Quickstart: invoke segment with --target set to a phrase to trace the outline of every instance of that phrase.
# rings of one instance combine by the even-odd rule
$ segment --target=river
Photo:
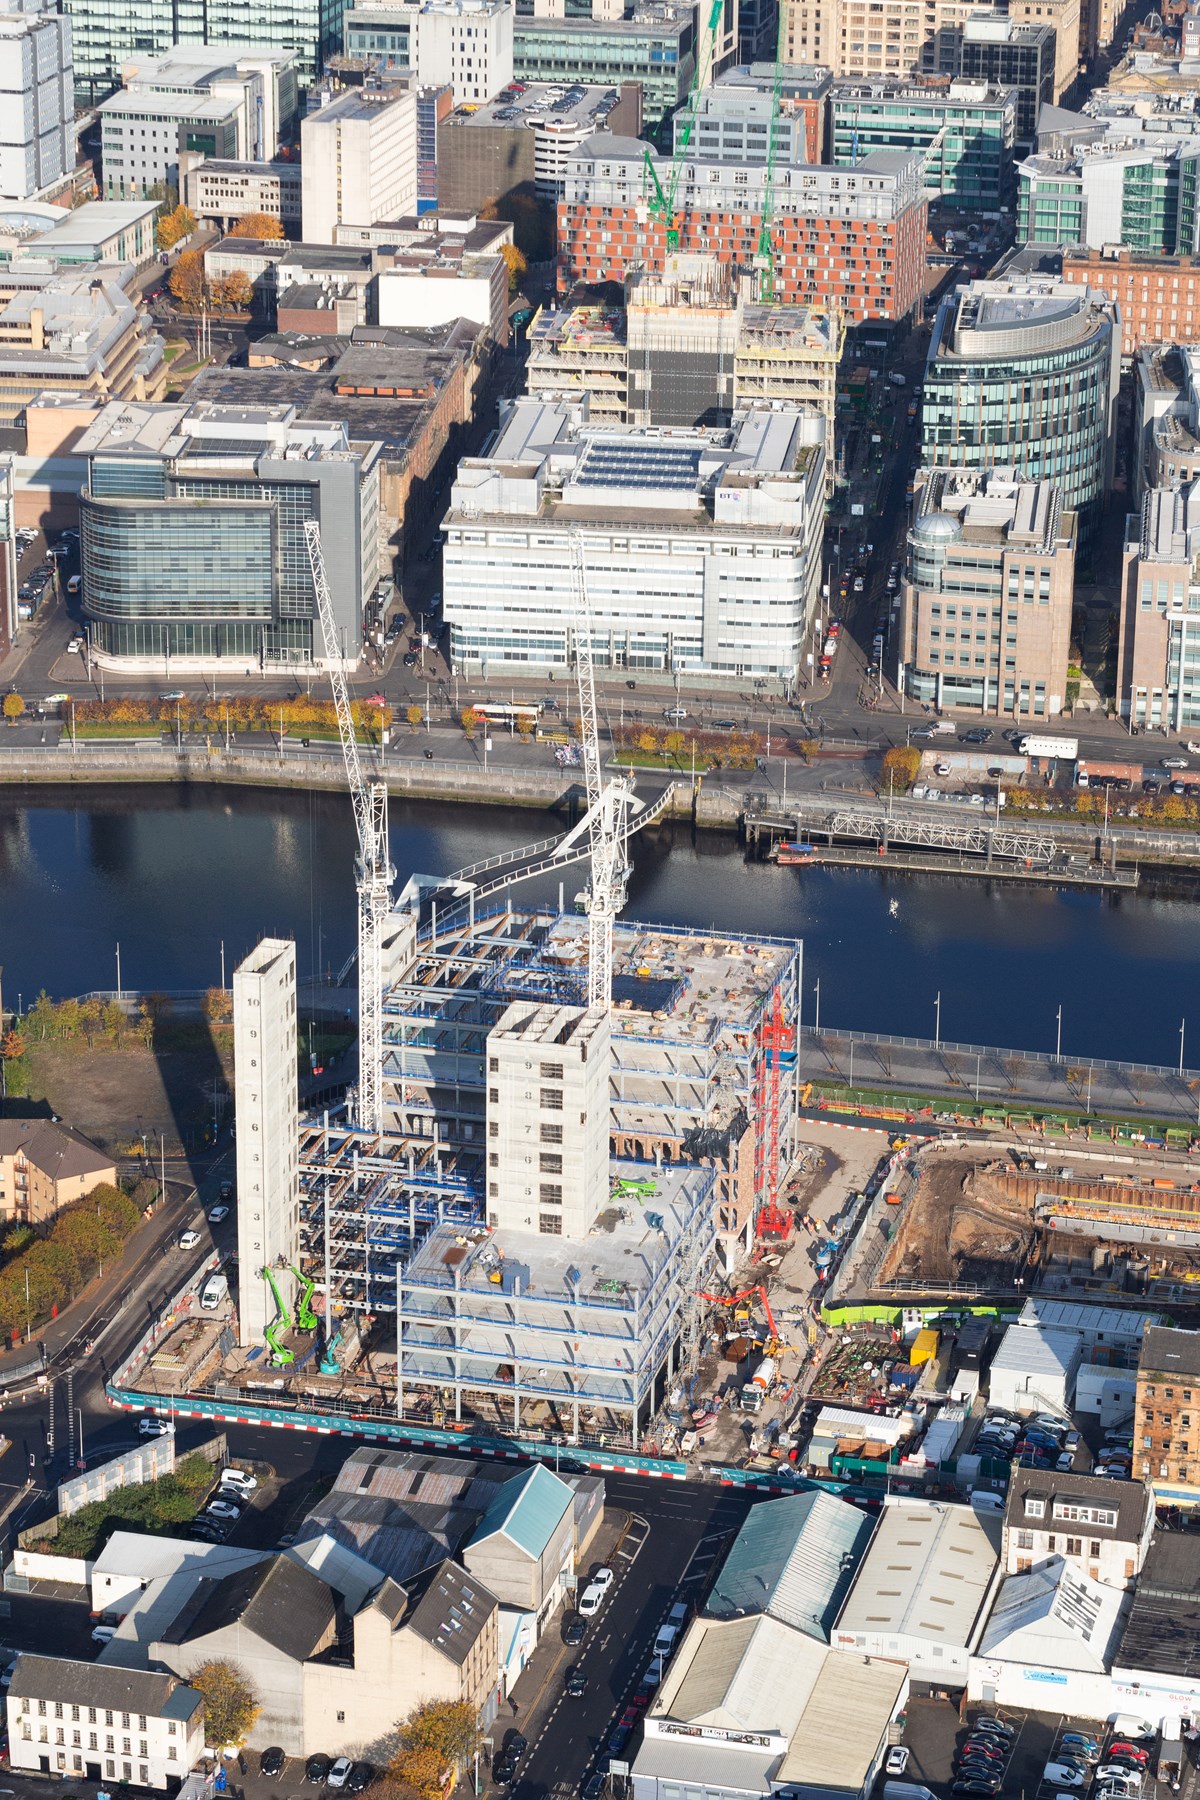
[[[818,981],[823,1026],[933,1037],[938,994],[942,1040],[1054,1050],[1058,1006],[1062,1006],[1062,1053],[1175,1064],[1183,1019],[1188,1064],[1200,1062],[1200,916],[1192,902],[1124,893],[1102,895],[871,870],[747,866],[733,837],[675,825],[638,840],[625,917],[805,939],[805,1021],[813,1022]],[[116,986],[119,943],[122,986],[139,990],[196,988],[220,980],[223,942],[227,974],[261,934],[295,935],[302,977],[340,967],[354,941],[353,830],[349,802],[338,796],[220,788],[124,788],[55,795],[0,794],[0,958],[5,1006],[29,1005],[41,986],[54,996]],[[392,848],[400,883],[415,869],[439,875],[553,829],[537,812],[392,802]],[[558,883],[530,883],[516,897],[553,899]],[[579,866],[565,872],[567,905],[582,881]]]

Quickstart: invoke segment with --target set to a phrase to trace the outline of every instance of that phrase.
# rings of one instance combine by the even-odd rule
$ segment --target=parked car
[[[1140,1765],[1146,1765],[1149,1760],[1149,1753],[1144,1747],[1125,1740],[1118,1740],[1110,1743],[1108,1753],[1110,1757],[1130,1757]]]
[[[580,1800],[598,1800],[604,1789],[608,1778],[606,1772],[595,1771],[586,1778],[580,1789]]]
[[[606,1588],[594,1583],[589,1583],[577,1600],[577,1609],[580,1616],[585,1619],[592,1617],[598,1612],[605,1596]]]
[[[231,1488],[242,1494],[249,1494],[257,1489],[258,1483],[256,1476],[236,1467],[227,1467],[221,1471],[220,1486]]]
[[[607,1591],[615,1578],[613,1569],[605,1565],[600,1565],[592,1569],[589,1579],[589,1586],[599,1587],[602,1593]]]
[[[351,1759],[341,1756],[335,1760],[330,1769],[326,1784],[332,1789],[339,1790],[345,1787],[353,1765]]]
[[[210,1223],[215,1224],[222,1222],[228,1216],[230,1208],[226,1205],[218,1204],[208,1210],[207,1218]]]
[[[583,1641],[586,1631],[586,1622],[576,1614],[567,1618],[564,1623],[562,1633],[562,1642],[567,1646],[576,1647]]]
[[[260,1773],[271,1778],[278,1778],[282,1775],[286,1761],[285,1753],[280,1746],[272,1746],[262,1752],[260,1758]]]
[[[210,1502],[205,1509],[206,1516],[232,1522],[237,1520],[240,1516],[240,1508],[236,1505],[227,1500],[218,1499]]]
[[[909,1748],[900,1744],[889,1749],[885,1764],[885,1775],[903,1776],[906,1772],[910,1756]]]
[[[986,1781],[972,1777],[955,1780],[950,1791],[955,1800],[990,1800],[999,1790],[1001,1781]]]
[[[349,1793],[361,1794],[369,1787],[374,1779],[375,1773],[373,1765],[366,1761],[358,1761],[353,1764],[346,1782],[346,1788]]]
[[[1143,1773],[1141,1766],[1126,1759],[1116,1759],[1099,1766],[1095,1772],[1097,1782],[1105,1782],[1115,1779],[1124,1780],[1132,1775],[1136,1777]]]
[[[989,1731],[998,1733],[1011,1740],[1016,1736],[1016,1729],[1006,1721],[992,1715],[981,1714],[971,1722],[970,1727],[971,1732]]]
[[[317,1785],[324,1785],[327,1780],[331,1766],[331,1758],[318,1752],[308,1758],[305,1765],[305,1781]]]
[[[101,1624],[94,1627],[91,1633],[92,1642],[103,1645],[109,1643],[115,1637],[117,1627]]]
[[[139,1421],[139,1436],[146,1437],[156,1437],[174,1435],[174,1423],[150,1414]]]

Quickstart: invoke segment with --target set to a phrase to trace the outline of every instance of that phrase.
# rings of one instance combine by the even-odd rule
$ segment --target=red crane
[[[782,1055],[791,1049],[795,1040],[794,1028],[784,1024],[780,991],[776,986],[769,1015],[765,1010],[759,1032],[758,1115],[757,1147],[759,1163],[759,1179],[755,1185],[760,1195],[763,1190],[763,1166],[765,1162],[767,1202],[759,1211],[756,1230],[758,1237],[787,1238],[794,1224],[793,1213],[778,1206],[779,1142],[779,1075]]]
[[[768,1326],[772,1339],[778,1339],[779,1335],[778,1328],[767,1295],[766,1287],[760,1284],[729,1296],[699,1291],[697,1297],[721,1306],[731,1306],[757,1295],[761,1300]]]

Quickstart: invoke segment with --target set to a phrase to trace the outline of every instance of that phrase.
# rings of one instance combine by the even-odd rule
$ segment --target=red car
[[[367,697],[365,704],[382,707],[387,704],[385,695],[379,692]]]
[[[1144,1767],[1148,1764],[1149,1758],[1148,1752],[1143,1748],[1124,1741],[1118,1741],[1111,1744],[1106,1751],[1106,1756],[1114,1755],[1123,1757],[1133,1761]]]

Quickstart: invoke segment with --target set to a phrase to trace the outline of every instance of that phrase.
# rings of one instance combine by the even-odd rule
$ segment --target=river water
[[[1200,914],[1193,903],[1128,894],[1099,895],[865,870],[785,869],[746,863],[734,838],[676,825],[638,839],[625,917],[805,939],[805,1023],[813,1022],[819,981],[822,1026],[933,1037],[938,993],[942,1040],[1054,1050],[1058,1006],[1062,1006],[1062,1053],[1175,1064],[1184,1020],[1186,1062],[1200,1065]],[[119,942],[122,986],[143,990],[194,988],[219,981],[224,942],[226,974],[262,934],[295,936],[302,978],[340,967],[354,942],[353,827],[348,800],[332,795],[150,787],[34,795],[0,792],[0,962],[5,1006],[30,1003],[41,986],[54,996],[116,986]],[[392,802],[392,850],[400,883],[414,870],[437,874],[548,834],[554,824],[536,812]],[[554,899],[558,883],[517,889],[517,897]],[[567,905],[583,880],[579,866],[565,872]]]

